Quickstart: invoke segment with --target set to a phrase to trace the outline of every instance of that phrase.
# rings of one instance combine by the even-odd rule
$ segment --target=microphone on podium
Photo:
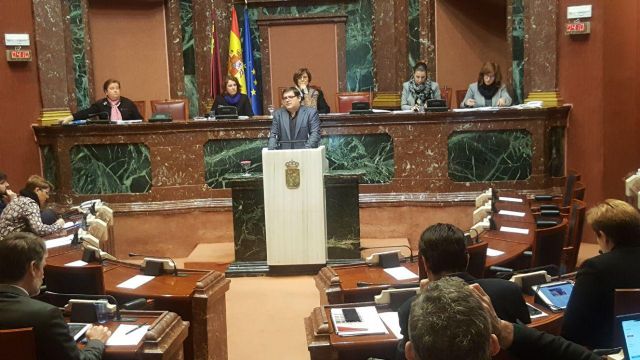
[[[162,274],[164,270],[172,270],[173,276],[179,276],[177,266],[175,261],[170,257],[160,256],[156,256],[141,254],[131,252],[127,255],[130,257],[144,257],[143,263],[141,266],[143,271],[145,275],[157,276]],[[170,263],[166,261],[164,261],[169,259]]]

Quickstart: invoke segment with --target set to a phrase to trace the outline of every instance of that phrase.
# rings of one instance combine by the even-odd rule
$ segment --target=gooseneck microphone
[[[173,265],[174,269],[173,270],[173,274],[174,276],[178,276],[178,269],[175,261],[170,257],[162,256],[158,256],[142,254],[130,252],[128,255],[130,257],[140,257],[151,258],[162,259],[166,259],[170,260]]]
[[[409,246],[405,245],[391,245],[387,246],[383,246],[367,247],[359,247],[359,251],[365,250],[376,249],[390,249],[398,247],[402,247],[408,249],[410,253],[410,263],[413,263],[413,252],[411,248]]]

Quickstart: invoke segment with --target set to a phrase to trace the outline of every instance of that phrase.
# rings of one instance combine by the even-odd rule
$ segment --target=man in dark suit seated
[[[69,329],[65,322],[60,309],[49,304],[29,298],[38,294],[43,281],[47,252],[44,240],[31,233],[17,232],[7,236],[4,240],[0,241],[0,329],[33,328],[36,344],[36,351],[38,359],[92,359],[101,359],[105,343],[111,333],[105,326],[94,326],[88,329],[85,335],[88,341],[83,350],[79,350],[70,334]]]
[[[457,277],[469,284],[478,283],[491,298],[499,318],[512,322],[530,323],[529,313],[520,289],[515,283],[500,279],[476,279],[466,272],[469,258],[466,248],[465,234],[454,225],[438,223],[429,227],[422,233],[419,245],[420,256],[422,256],[429,282],[438,280],[444,277]],[[404,359],[403,353],[405,344],[408,340],[408,321],[411,304],[416,297],[413,297],[405,302],[398,310],[399,319],[402,333],[404,337],[398,347],[397,359]]]
[[[274,112],[268,146],[269,150],[280,149],[302,149],[317,148],[320,141],[320,122],[318,113],[315,109],[301,105],[301,95],[298,89],[294,87],[289,87],[283,91],[282,96],[284,107],[279,109]]]
[[[508,350],[511,355],[519,359],[572,360],[597,360],[601,358],[580,345],[572,343],[560,337],[541,332],[523,325],[515,324],[499,319],[491,304],[491,299],[478,284],[468,285],[461,279],[450,277],[430,282],[420,296],[413,302],[409,322],[409,340],[405,346],[407,360],[489,360],[502,349]]]

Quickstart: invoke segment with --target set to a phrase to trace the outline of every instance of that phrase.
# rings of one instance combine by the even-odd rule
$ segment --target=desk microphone
[[[151,258],[162,259],[166,259],[170,260],[173,265],[173,276],[179,276],[177,267],[176,263],[171,257],[161,256],[156,256],[141,254],[131,252],[127,255],[130,257],[138,257]]]
[[[45,291],[45,295],[49,295],[48,294],[61,297],[68,297],[69,299],[74,298],[78,299],[95,300],[102,300],[106,299],[111,303],[115,304],[116,308],[115,320],[121,322],[128,322],[135,321],[135,318],[122,318],[120,312],[120,308],[118,304],[117,300],[114,296],[106,294],[97,295],[93,294],[78,294],[58,293],[49,291]]]
[[[373,249],[387,249],[397,247],[402,247],[407,248],[410,252],[410,263],[413,263],[413,252],[411,248],[409,246],[405,245],[387,245],[389,246],[385,246],[365,247],[359,247],[359,251]]]

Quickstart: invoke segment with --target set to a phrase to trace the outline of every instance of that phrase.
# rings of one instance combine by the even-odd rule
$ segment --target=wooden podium
[[[327,229],[324,178],[323,174],[328,167],[324,145],[316,149],[278,150],[263,149],[262,153],[267,259],[268,267],[281,266],[318,265],[327,263]]]

